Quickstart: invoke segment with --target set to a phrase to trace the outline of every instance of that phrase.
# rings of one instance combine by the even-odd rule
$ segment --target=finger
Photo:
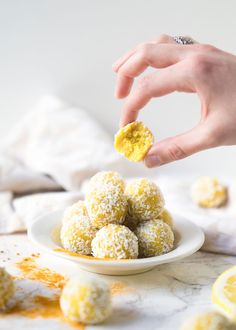
[[[114,72],[118,72],[118,71],[123,64],[135,53],[137,49],[141,48],[141,47],[146,44],[142,43],[144,44],[140,44],[135,47],[131,49],[122,56],[113,64],[112,68]],[[150,41],[151,44],[164,43],[175,43],[174,39],[171,36],[164,34],[161,35],[155,38]]]
[[[176,44],[175,40],[174,40],[173,36],[171,36],[166,34],[162,34],[158,36],[150,41],[152,43],[169,43]]]
[[[112,69],[114,72],[118,72],[119,68],[121,67],[123,63],[127,61],[130,56],[133,55],[137,48],[138,47],[135,47],[133,48],[127,52],[122,56],[112,65]]]
[[[122,74],[133,78],[139,75],[149,66],[156,68],[163,68],[176,63],[184,59],[192,53],[192,49],[190,49],[185,46],[174,44],[147,44],[133,55],[119,70]]]
[[[190,131],[186,133],[173,137],[164,140],[154,145],[149,151],[144,161],[146,166],[150,168],[158,166],[178,160],[182,159],[195,153],[214,146],[213,140],[209,132],[206,128],[206,126],[201,124],[196,127]]]
[[[133,80],[133,79],[129,77],[127,77],[118,73],[117,75],[117,79],[115,91],[115,97],[118,98],[123,98],[127,96],[127,93],[128,95],[132,86]],[[116,87],[119,86],[119,88]]]
[[[138,115],[138,112],[149,102],[152,97],[159,97],[176,91],[193,92],[194,90],[194,85],[191,76],[188,71],[188,65],[183,61],[176,64],[143,77],[139,80],[138,85],[127,98],[122,110],[120,126],[124,126],[129,123],[135,121]]]
[[[184,46],[175,44],[146,44],[145,47],[140,48],[140,50],[135,52],[120,68],[118,71],[118,76],[124,76],[128,78],[129,84],[123,86],[124,79],[118,77],[116,85],[116,93],[117,97],[124,97],[128,95],[133,83],[133,79],[139,75],[149,66],[156,68],[161,68],[169,66],[178,62],[184,59],[192,53],[193,53],[193,49],[189,47]]]

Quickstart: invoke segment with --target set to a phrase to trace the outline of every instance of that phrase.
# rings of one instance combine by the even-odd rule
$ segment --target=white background
[[[152,0],[54,0],[0,0],[0,7],[0,136],[2,140],[12,125],[20,119],[26,111],[30,110],[43,94],[54,93],[74,104],[82,105],[92,114],[113,134],[117,129],[122,102],[115,99],[113,95],[115,76],[111,69],[112,64],[124,51],[140,42],[148,40],[162,33],[167,33],[172,35],[187,34],[202,42],[211,43],[230,52],[236,53],[235,33],[236,29],[236,0],[219,1],[191,0],[166,1]],[[195,95],[176,94],[154,100],[144,109],[141,117],[154,133],[157,140],[190,129],[199,119],[199,103]],[[201,153],[188,159],[154,170],[174,173],[196,171],[205,174],[234,174],[236,166],[236,147],[227,147]]]

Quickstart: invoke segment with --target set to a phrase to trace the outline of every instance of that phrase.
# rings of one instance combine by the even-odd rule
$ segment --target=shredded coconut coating
[[[7,310],[9,306],[9,303],[15,292],[13,280],[9,273],[4,269],[5,268],[0,267],[0,312],[3,311]]]
[[[127,184],[125,191],[128,200],[128,204],[129,212],[131,216],[141,221],[145,221],[158,218],[159,214],[163,211],[165,202],[164,203],[164,198],[159,188],[155,183],[143,178],[144,179],[137,179]]]
[[[73,278],[68,281],[63,290],[60,299],[60,305],[64,315],[71,321],[81,322],[87,324],[96,324],[102,322],[110,315],[111,311],[111,294],[110,289],[106,283],[100,280],[82,279]]]
[[[152,220],[143,222],[138,225],[135,231],[135,233],[138,239],[139,245],[139,255],[142,257],[151,257],[161,255],[167,253],[172,250],[174,242],[174,235],[169,225],[168,225],[161,220]]]
[[[173,228],[173,218],[170,212],[166,209],[164,209],[160,214],[158,217],[158,219],[163,221],[167,224],[172,228]]]
[[[63,223],[68,221],[72,219],[78,219],[82,216],[83,217],[89,216],[88,215],[86,207],[85,202],[81,200],[79,200],[79,201],[75,203],[71,206],[66,208],[63,215],[62,222]]]
[[[149,129],[141,122],[133,122],[120,129],[116,135],[115,134],[115,139],[114,146],[117,151],[131,161],[136,162],[142,161],[150,148],[153,144],[153,135]]]
[[[109,183],[114,185],[119,186],[120,189],[124,191],[125,187],[125,183],[123,179],[118,172],[112,171],[101,171],[97,173],[90,179],[89,185],[89,189],[92,190],[94,186],[99,185],[105,183]]]
[[[118,224],[122,224],[124,220],[127,210],[127,199],[124,193],[124,185],[123,181],[120,177],[114,176],[108,179],[106,175],[102,174],[107,172],[102,172],[100,177],[92,178],[86,196],[86,204],[88,213],[92,223],[95,227],[100,228],[106,225],[111,223]]]
[[[209,208],[213,208],[218,207],[225,203],[227,199],[227,191],[226,187],[221,184],[216,178],[210,177],[200,177],[192,186],[191,193],[193,201],[198,205],[202,207]]]
[[[62,245],[68,251],[77,253],[85,255],[91,255],[91,243],[96,234],[97,230],[92,224],[88,216],[79,215],[81,216],[73,218],[69,221],[63,223],[61,230],[60,236]]]
[[[95,237],[92,242],[92,253],[94,257],[101,258],[126,259],[134,259],[138,257],[138,240],[134,233],[128,228],[122,225],[109,224],[98,231]]]
[[[181,330],[235,330],[236,326],[231,323],[228,319],[219,313],[217,312],[211,311],[205,313],[201,315],[198,315],[188,320],[182,325]]]

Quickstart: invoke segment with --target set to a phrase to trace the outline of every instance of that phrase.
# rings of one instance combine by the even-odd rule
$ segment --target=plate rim
[[[179,247],[163,255],[146,258],[118,260],[101,260],[77,256],[72,256],[66,253],[56,251],[41,242],[37,237],[41,236],[34,233],[35,227],[41,223],[45,222],[48,217],[58,217],[57,223],[55,225],[55,218],[53,221],[54,225],[52,226],[51,231],[58,225],[62,214],[63,214],[63,210],[56,210],[58,211],[49,212],[43,215],[38,216],[30,225],[27,230],[27,234],[31,242],[47,253],[48,253],[57,257],[62,258],[78,263],[89,266],[110,266],[120,268],[132,267],[136,266],[145,267],[158,265],[166,263],[170,263],[184,258],[191,255],[199,250],[203,245],[205,240],[205,236],[203,230],[198,226],[192,222],[177,214],[173,214],[173,218],[175,219],[175,223],[184,223],[196,231],[196,235],[198,235],[198,239],[197,243],[183,253],[178,255],[171,255],[176,252]],[[52,238],[48,238],[56,248],[62,248],[56,244]]]

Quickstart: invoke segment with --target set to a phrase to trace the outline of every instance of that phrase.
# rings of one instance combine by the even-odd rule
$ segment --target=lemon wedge
[[[235,266],[231,268],[222,273],[215,282],[212,289],[212,301],[213,303],[218,309],[235,323],[236,323],[236,266]]]

